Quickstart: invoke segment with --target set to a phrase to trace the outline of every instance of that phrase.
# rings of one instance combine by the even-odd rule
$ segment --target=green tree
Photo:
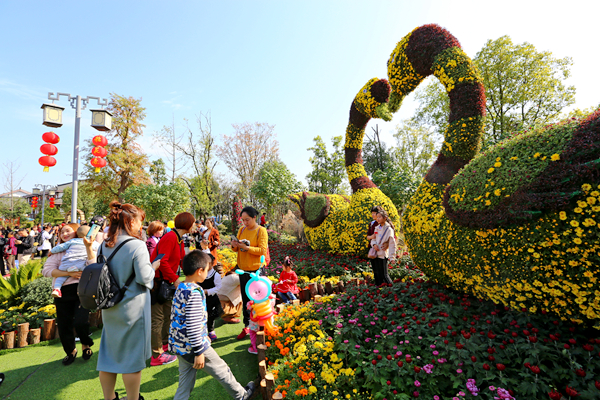
[[[287,201],[287,195],[297,192],[302,190],[302,186],[294,174],[290,172],[285,163],[278,160],[265,162],[259,171],[257,179],[250,190],[256,199],[267,211],[267,213],[272,214],[275,205],[283,201]]]
[[[434,160],[437,153],[436,144],[434,137],[428,128],[418,124],[414,119],[402,121],[394,135],[398,146],[394,149],[395,163],[398,169],[415,181],[419,181],[424,177]]]
[[[49,208],[49,202],[46,200],[44,210],[44,224],[57,222],[64,219],[64,215],[61,212],[57,207],[53,208]],[[35,223],[41,223],[41,214],[42,216],[41,207],[41,203],[38,203],[40,208],[35,218]]]
[[[122,195],[131,185],[150,184],[150,178],[146,168],[150,162],[141,147],[136,141],[143,133],[145,113],[145,108],[141,106],[141,99],[136,99],[132,97],[125,97],[112,93],[108,108],[113,115],[112,129],[106,135],[108,142],[106,149],[108,153],[106,160],[108,165],[97,174],[90,164],[92,143],[88,141],[88,154],[85,175],[98,191],[106,193],[108,198],[117,198],[122,202]]]
[[[326,145],[320,136],[313,138],[314,146],[307,149],[313,152],[313,156],[309,160],[313,169],[306,177],[308,182],[308,186],[309,191],[325,194],[347,194],[349,185],[346,181],[345,160],[344,151],[342,141],[342,136],[336,136],[332,138],[333,152],[329,155]]]
[[[161,220],[162,221],[173,219],[178,213],[189,210],[189,192],[185,184],[180,180],[176,180],[175,182],[167,184],[157,185],[150,184],[134,185],[130,186],[123,194],[123,201],[134,204],[145,211],[147,221]]]
[[[87,180],[79,182],[77,197],[77,208],[83,212],[88,220],[95,215],[106,214],[106,208],[101,206],[101,203],[110,203],[111,195],[105,192],[98,192],[94,183]],[[70,215],[72,196],[72,187],[66,187],[61,198],[62,202],[60,211],[64,215]]]
[[[385,170],[376,170],[373,175],[372,180],[380,189],[394,204],[399,212],[403,212],[408,202],[418,187],[420,182],[415,176],[402,168],[396,157],[393,157]]]
[[[162,158],[153,161],[152,162],[149,168],[149,172],[151,177],[154,184],[159,185],[165,184],[167,182],[167,178],[165,164]]]
[[[571,58],[554,58],[549,50],[540,52],[530,43],[514,44],[509,36],[503,36],[495,40],[489,40],[474,58],[474,63],[480,70],[486,92],[486,109],[487,113],[486,130],[483,140],[484,148],[494,144],[508,137],[510,133],[550,123],[562,118],[561,114],[564,108],[574,103],[575,90],[574,86],[566,86],[565,81],[570,77]],[[433,127],[439,134],[446,130],[449,111],[449,102],[447,94],[439,82],[432,81],[416,93],[416,99],[420,104],[415,114],[415,121]]]
[[[367,135],[367,139],[364,143],[363,148],[363,161],[364,167],[368,175],[372,177],[376,171],[386,171],[392,161],[390,150],[385,142],[382,142],[379,135],[378,127],[373,128],[373,137]]]
[[[0,199],[0,216],[9,219],[23,217],[31,212],[32,209],[27,201],[19,197],[13,197],[12,204],[11,208],[11,198],[4,198]]]

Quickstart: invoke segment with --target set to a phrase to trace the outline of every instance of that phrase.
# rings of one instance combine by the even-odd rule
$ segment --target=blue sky
[[[351,102],[358,90],[372,77],[386,78],[386,62],[396,43],[415,27],[428,23],[438,23],[455,35],[469,56],[474,57],[487,40],[509,35],[515,43],[530,42],[539,50],[550,50],[557,57],[571,56],[574,62],[569,83],[577,87],[576,107],[586,108],[600,103],[600,81],[596,75],[600,56],[596,50],[598,2],[586,1],[555,2],[549,1],[324,1],[121,1],[96,2],[78,1],[0,1],[0,162],[15,161],[21,165],[19,175],[25,177],[21,186],[28,191],[35,184],[56,184],[71,181],[74,113],[65,99],[58,103],[66,108],[63,127],[54,131],[61,136],[56,166],[45,174],[37,163],[43,132],[41,104],[47,101],[47,92],[66,92],[74,95],[106,97],[111,93],[141,98],[147,114],[145,134],[140,143],[152,159],[164,156],[153,143],[152,133],[175,121],[176,131],[182,133],[184,117],[193,123],[199,112],[211,112],[213,132],[218,136],[234,132],[230,124],[259,121],[275,125],[282,159],[302,181],[310,170],[308,149],[316,135],[322,136],[329,145],[331,137],[344,134]],[[393,144],[392,131],[400,120],[411,116],[415,104],[409,98],[392,122],[377,121],[386,141]],[[81,140],[94,136],[97,132],[89,126],[91,112],[83,110]],[[218,170],[227,176],[227,168],[221,162]]]

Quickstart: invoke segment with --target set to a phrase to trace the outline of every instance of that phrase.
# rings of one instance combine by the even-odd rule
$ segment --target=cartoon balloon
[[[170,220],[172,221],[168,221],[167,226],[172,229],[176,228],[175,227],[174,221]]]
[[[271,299],[276,298],[272,293],[272,286],[271,282],[268,278],[258,275],[259,271],[248,274],[252,277],[251,278],[246,285],[245,289],[246,293],[251,300],[249,304],[252,308],[251,317],[250,315],[251,320],[265,327],[265,332],[274,337],[278,332],[278,327],[273,325],[272,318],[274,314],[271,304]],[[235,272],[241,275],[248,272],[239,269]],[[261,267],[265,261],[265,256],[261,256]]]

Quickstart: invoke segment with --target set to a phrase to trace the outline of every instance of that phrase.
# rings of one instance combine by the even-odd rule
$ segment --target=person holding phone
[[[96,251],[100,245],[96,242],[92,240],[95,239],[91,237],[92,229],[88,226],[83,225],[78,227],[77,231],[72,230],[64,237],[68,239],[63,243],[56,246],[49,251],[53,254],[65,252],[65,254],[58,269],[62,271],[71,272],[82,271],[86,264],[87,258],[86,244],[83,240],[92,243],[92,250]],[[69,276],[56,277],[53,285],[52,296],[56,298],[62,298],[61,288]]]

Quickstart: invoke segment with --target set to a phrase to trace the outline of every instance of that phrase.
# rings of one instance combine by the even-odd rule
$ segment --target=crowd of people
[[[244,388],[235,378],[227,365],[210,346],[218,339],[214,330],[216,318],[222,318],[224,323],[239,323],[243,313],[243,327],[237,339],[242,340],[250,336],[249,352],[256,354],[256,332],[260,329],[249,307],[250,301],[245,289],[252,273],[259,272],[268,253],[268,235],[265,226],[265,216],[252,207],[245,207],[241,213],[242,224],[236,236],[232,236],[231,249],[237,253],[237,268],[246,273],[223,272],[218,261],[217,250],[221,244],[220,234],[213,219],[196,220],[192,214],[185,212],[177,215],[171,225],[157,220],[144,226],[145,212],[133,204],[122,204],[114,201],[108,218],[94,217],[89,224],[68,223],[57,226],[35,226],[31,229],[0,227],[0,249],[3,254],[2,275],[6,275],[10,269],[25,265],[33,256],[47,257],[41,274],[51,278],[60,340],[66,355],[62,362],[67,367],[77,358],[76,337],[80,339],[83,359],[88,361],[93,355],[89,321],[89,311],[82,307],[76,290],[84,267],[95,262],[99,253],[110,260],[109,267],[119,286],[126,288],[123,299],[113,307],[102,310],[103,326],[98,357],[97,368],[105,400],[120,399],[115,390],[117,375],[122,375],[128,399],[144,399],[140,393],[141,375],[149,359],[151,367],[179,361],[179,384],[174,399],[188,399],[193,389],[197,370],[202,369],[220,382],[232,397],[239,400],[251,398],[255,383],[249,382]],[[395,229],[386,211],[378,205],[371,210],[373,219],[368,228],[369,251],[376,285],[391,284],[387,264],[395,255]],[[286,256],[278,283],[272,287],[282,302],[288,303],[296,299],[298,279],[291,259]],[[135,282],[126,287],[126,282],[131,276]]]

